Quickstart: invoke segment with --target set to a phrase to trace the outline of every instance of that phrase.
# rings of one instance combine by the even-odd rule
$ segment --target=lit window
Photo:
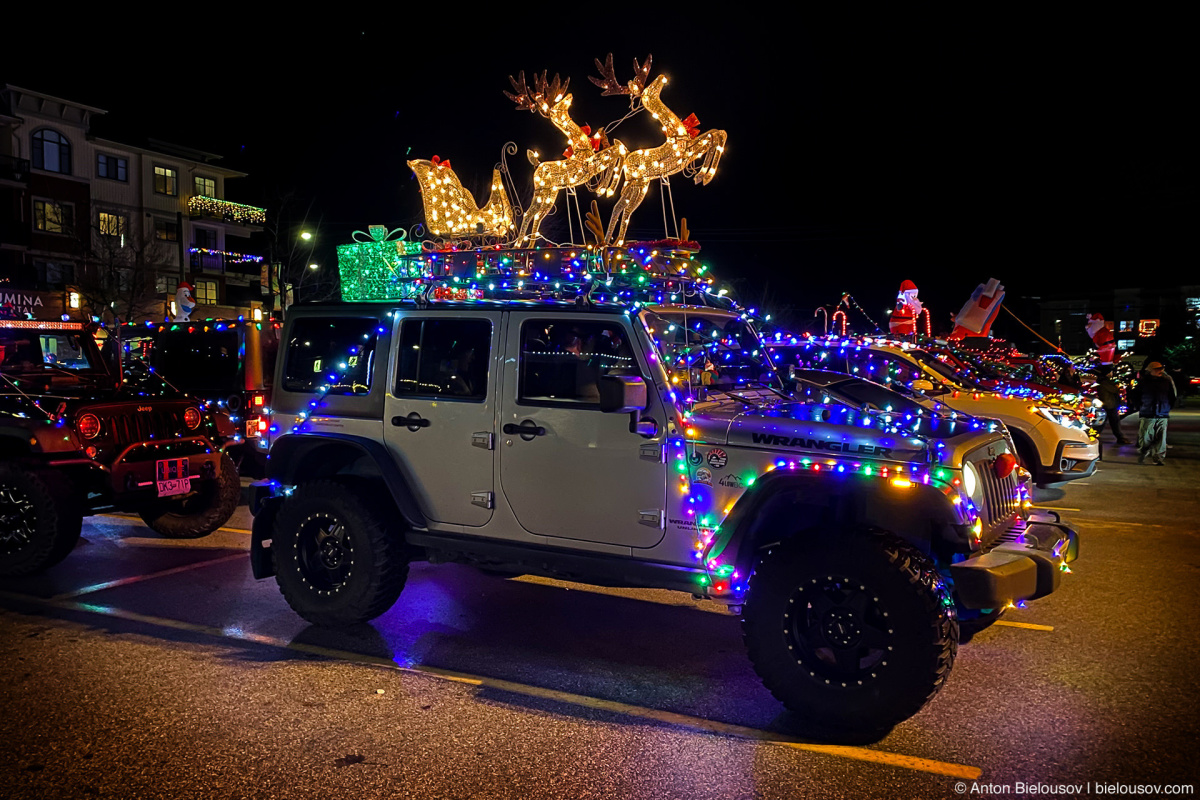
[[[43,232],[70,235],[74,233],[74,205],[69,203],[61,203],[51,200],[34,199],[34,217],[35,229]]]
[[[105,236],[118,237],[124,236],[127,230],[127,219],[125,215],[116,214],[105,212],[99,212],[99,227],[101,235]]]
[[[206,280],[198,280],[195,285],[195,293],[194,298],[197,303],[207,305],[216,305],[218,301],[218,287],[216,281]]]
[[[159,166],[154,166],[154,192],[171,196],[178,196],[178,180],[177,171],[171,168]]]
[[[208,177],[194,176],[194,194],[216,198],[215,180]]]

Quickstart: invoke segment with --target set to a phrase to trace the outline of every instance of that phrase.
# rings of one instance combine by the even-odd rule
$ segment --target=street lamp
[[[310,271],[311,270],[315,270],[319,269],[319,265],[315,263],[311,263],[309,266]]]
[[[300,233],[300,238],[307,242],[313,238],[313,234],[308,231],[304,231]]]

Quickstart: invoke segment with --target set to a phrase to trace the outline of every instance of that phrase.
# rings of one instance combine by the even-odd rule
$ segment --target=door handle
[[[425,428],[430,426],[430,421],[421,417],[418,412],[413,411],[406,416],[393,416],[391,420],[391,425],[399,427],[405,427],[410,431],[415,432],[421,428]]]
[[[546,428],[537,425],[529,420],[525,420],[519,426],[512,423],[505,424],[502,428],[503,433],[510,435],[518,435],[527,441],[531,441],[533,437],[546,435]]]

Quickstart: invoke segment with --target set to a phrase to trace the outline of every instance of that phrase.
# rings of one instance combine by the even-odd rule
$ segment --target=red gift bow
[[[700,122],[694,113],[692,113],[680,123],[686,128],[691,138],[696,138],[699,134],[699,128]]]
[[[450,169],[451,167],[451,163],[449,159],[442,161],[438,155],[434,155],[431,160],[432,164],[438,167]]]

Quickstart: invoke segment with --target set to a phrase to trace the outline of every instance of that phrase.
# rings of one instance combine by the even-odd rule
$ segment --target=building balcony
[[[247,275],[258,276],[261,272],[262,264],[264,260],[262,256],[230,252],[197,247],[190,247],[189,251],[190,255],[190,266],[193,271],[213,273]]]
[[[30,168],[30,160],[4,155],[0,155],[0,180],[10,181],[27,184],[29,182]]]
[[[266,209],[227,201],[201,195],[194,195],[189,198],[188,204],[189,216],[193,219],[208,219],[249,226],[260,226],[265,223]]]

